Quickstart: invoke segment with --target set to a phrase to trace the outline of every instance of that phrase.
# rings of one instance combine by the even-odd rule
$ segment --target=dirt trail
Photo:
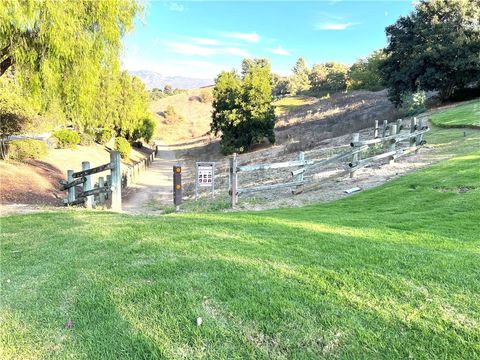
[[[160,205],[170,205],[172,201],[172,179],[173,175],[172,168],[176,161],[175,152],[162,142],[157,140],[158,148],[158,152],[154,162],[145,172],[141,173],[136,182],[128,187],[128,191],[123,201],[122,209],[127,213],[137,214],[150,213],[154,213],[160,210]]]

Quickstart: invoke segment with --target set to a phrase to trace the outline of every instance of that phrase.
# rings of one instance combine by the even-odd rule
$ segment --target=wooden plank
[[[83,192],[84,194],[91,190],[92,186],[91,175],[86,175],[86,180],[83,184]],[[85,205],[87,209],[93,208],[94,202],[93,196],[87,196],[86,200]],[[90,162],[86,161],[82,163],[82,173],[86,173],[90,168]]]
[[[79,198],[82,197],[88,197],[101,194],[103,193],[104,194],[110,191],[111,191],[109,187],[105,186],[100,188],[100,187],[92,189],[87,191],[83,191],[79,196]]]
[[[378,120],[375,120],[374,129],[374,133],[373,138],[375,138],[373,139],[378,138],[379,129],[379,125]]]
[[[109,163],[94,168],[90,168],[86,170],[83,170],[79,172],[73,173],[73,178],[78,178],[104,171],[112,169],[111,168],[111,164]]]
[[[355,165],[351,163],[349,163],[349,167],[356,170],[376,160],[377,160],[391,156],[395,155],[396,152],[394,151],[390,151],[385,153],[370,157],[370,158],[365,159],[361,160]]]
[[[397,142],[401,141],[423,134],[430,130],[427,128],[423,130],[416,131],[413,133],[407,133],[405,132],[397,134],[387,136],[383,138],[364,140],[356,142],[352,142],[350,145],[351,147],[355,147],[363,145],[370,145],[378,143],[387,142]],[[397,124],[391,124],[390,127],[391,128],[395,125]]]
[[[397,124],[392,124],[391,127],[391,136],[393,136],[397,134]],[[390,144],[390,152],[395,152],[396,148],[396,141],[395,141]],[[389,164],[393,164],[394,163],[394,159],[392,155],[390,158],[389,156]],[[394,139],[397,140],[399,139]]]
[[[237,189],[237,193],[248,193],[276,189],[288,187],[293,187],[302,185],[305,181],[292,181],[292,182],[276,184],[259,186],[251,188],[244,188],[240,189],[240,188]]]
[[[238,166],[237,168],[237,172],[242,172],[262,170],[276,169],[280,168],[291,167],[295,167],[308,165],[312,165],[313,161],[309,160],[303,161],[296,160],[292,161],[275,163],[271,163],[251,165]]]
[[[355,133],[353,134],[352,135],[352,140],[351,144],[355,144],[359,142],[360,136],[360,134],[359,133]],[[352,154],[352,158],[351,163],[353,164],[357,164],[359,160],[359,152],[355,152],[357,153]],[[353,169],[350,173],[350,178],[353,178],[354,176],[354,171]]]
[[[67,172],[67,176],[73,180],[69,181],[61,186],[61,190],[67,190],[79,185],[83,184],[86,180],[86,177],[76,178],[78,179],[73,179],[73,176],[69,175],[69,172],[71,171],[73,175],[73,170],[69,170]]]
[[[410,133],[414,134],[413,133],[417,130],[417,121],[416,117],[412,117],[411,119],[410,128]],[[414,146],[416,142],[416,137],[412,136],[411,138],[410,136],[409,142],[410,146]]]
[[[230,160],[231,161],[230,165],[231,179],[231,203],[232,209],[235,209],[236,207],[237,185],[238,187],[237,180],[238,180],[237,175],[238,168],[237,167],[237,155],[235,152]]]

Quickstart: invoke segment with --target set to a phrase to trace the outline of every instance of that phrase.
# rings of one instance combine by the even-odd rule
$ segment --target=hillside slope
[[[240,213],[178,214],[159,217],[78,211],[6,217],[2,218],[1,264],[2,304],[0,337],[3,359],[84,358],[206,358],[210,359],[373,358],[395,359],[422,358],[477,359],[480,351],[480,279],[478,275],[479,252],[480,192],[478,181],[479,152],[457,158],[340,201],[295,209]],[[198,317],[204,320],[200,327],[195,323]],[[73,325],[71,330],[64,326],[69,320]]]

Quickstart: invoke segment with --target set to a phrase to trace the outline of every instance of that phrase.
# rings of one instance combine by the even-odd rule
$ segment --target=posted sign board
[[[211,188],[212,195],[213,197],[215,186],[215,162],[196,162],[196,168],[195,191],[195,197],[198,197],[199,188],[207,187]]]

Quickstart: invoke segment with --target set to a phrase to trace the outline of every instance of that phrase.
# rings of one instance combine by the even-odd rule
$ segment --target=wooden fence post
[[[384,120],[383,124],[382,133],[382,137],[386,137],[387,135],[388,124],[388,120]]]
[[[416,117],[412,117],[411,119],[410,126],[410,133],[414,133],[416,130],[417,125],[417,121]],[[410,147],[412,147],[416,142],[416,137],[411,137],[409,143]]]
[[[236,209],[237,178],[237,155],[235,152],[230,160],[230,164],[231,184],[231,201],[232,209]]]
[[[122,207],[121,190],[122,185],[121,182],[121,166],[120,153],[113,150],[110,154],[112,168],[111,171],[111,179],[112,185],[111,183],[112,190],[111,203],[111,207],[113,211],[121,211]]]
[[[360,139],[360,135],[359,133],[355,133],[353,134],[352,135],[352,144],[354,144],[353,149],[355,150],[357,146],[355,145]],[[355,167],[359,160],[359,153],[357,152],[352,155],[352,167]],[[353,178],[355,170],[350,170],[350,178]]]
[[[105,201],[105,192],[100,192],[98,196],[99,196],[99,203],[102,205],[104,205]],[[99,177],[98,181],[98,185],[100,189],[103,189],[105,186],[104,177]]]
[[[374,137],[374,139],[378,138],[379,126],[378,120],[375,120],[374,131],[373,139]]]
[[[397,134],[400,133],[401,130],[403,126],[402,127],[403,120],[401,119],[397,119],[397,132],[396,132]]]
[[[425,118],[421,118],[419,122],[419,127],[418,125],[419,130],[424,130],[425,126],[426,128],[426,123]],[[417,146],[422,145],[424,135],[422,134],[418,136],[417,136],[416,140],[416,144]]]
[[[390,127],[391,131],[390,132],[390,136],[398,134],[397,133],[397,124],[391,124]],[[391,142],[389,149],[389,151],[395,151],[396,147],[396,143],[397,143],[396,139],[392,139]],[[391,156],[389,162],[389,164],[393,164],[394,162],[394,156]]]
[[[68,194],[67,199],[68,203],[75,201],[76,193],[76,191],[75,186],[71,186],[73,187],[68,188]],[[67,170],[67,183],[71,183],[74,180],[73,175],[74,171],[72,170]]]
[[[86,180],[83,184],[83,192],[87,191],[92,190],[92,179],[91,181],[92,176],[91,175],[87,175],[85,176]],[[91,209],[94,205],[94,197],[95,196],[91,195],[86,197],[86,201],[85,204],[86,208]],[[90,168],[90,162],[86,161],[87,162],[82,162],[82,171],[89,170]]]
[[[301,152],[299,152],[299,156],[298,160],[304,163],[305,161],[305,156],[303,151]],[[295,180],[298,181],[303,181],[304,179],[304,172],[301,172],[297,177]],[[302,168],[305,169],[305,165],[303,165]]]

